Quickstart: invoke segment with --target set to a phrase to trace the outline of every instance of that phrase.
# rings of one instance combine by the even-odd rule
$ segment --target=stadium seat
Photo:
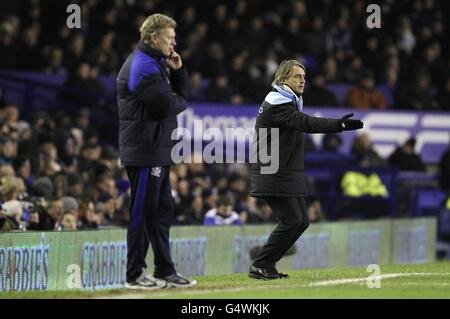
[[[412,193],[413,199],[412,197],[413,203],[411,206],[412,210],[412,216],[438,216],[439,212],[442,207],[442,204],[445,198],[445,194],[441,191],[436,189],[420,189],[415,191],[415,197]]]

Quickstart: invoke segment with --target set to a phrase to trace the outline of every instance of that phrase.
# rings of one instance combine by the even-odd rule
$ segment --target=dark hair
[[[221,195],[220,195],[217,201],[217,206],[226,206],[233,205],[233,202],[231,198],[227,194],[223,194]]]

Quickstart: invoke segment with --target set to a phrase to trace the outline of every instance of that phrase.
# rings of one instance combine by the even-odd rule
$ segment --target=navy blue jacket
[[[177,127],[176,115],[180,113],[186,109],[186,97],[188,93],[188,75],[186,69],[183,67],[175,71],[170,70],[163,55],[141,41],[134,52],[130,54],[120,70],[117,80],[117,94],[119,114],[119,151],[122,164],[128,166],[163,166],[173,164],[171,157],[171,149],[176,141],[171,141],[171,134]]]

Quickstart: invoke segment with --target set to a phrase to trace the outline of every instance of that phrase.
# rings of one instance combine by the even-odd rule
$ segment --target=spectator
[[[192,200],[191,204],[189,208],[186,213],[186,217],[185,223],[189,225],[202,225],[203,223],[204,218],[203,201],[201,194],[193,197]]]
[[[259,215],[257,204],[257,199],[248,195],[247,195],[239,202],[241,203],[235,206],[239,207],[238,212],[239,210],[239,216],[242,224],[246,224],[255,219],[254,215]]]
[[[362,76],[364,72],[363,64],[362,59],[360,56],[354,54],[349,58],[348,67],[343,66],[342,75],[344,81],[350,83],[356,83]]]
[[[342,144],[342,140],[339,134],[333,133],[326,133],[322,141],[322,150],[329,152],[338,153],[339,153],[339,149]]]
[[[399,20],[398,35],[399,41],[399,45],[400,49],[404,51],[407,55],[411,55],[414,48],[416,44],[416,38],[414,34],[412,29],[411,20],[407,17],[403,17]]]
[[[62,170],[61,166],[58,162],[58,154],[57,149],[53,141],[44,141],[40,146],[40,166],[42,175],[49,176],[53,176]]]
[[[4,215],[9,216],[19,225],[20,225],[22,219],[22,215],[23,211],[22,206],[18,199],[25,191],[25,186],[22,181],[22,180],[13,176],[6,176],[1,178],[2,192],[2,198],[4,202],[2,206],[3,206]]]
[[[314,16],[312,22],[311,31],[305,33],[305,37],[307,48],[306,52],[311,55],[315,57],[321,58],[325,56],[331,50],[330,43],[330,36],[328,32],[324,28],[324,22],[322,16]]]
[[[207,53],[199,67],[202,74],[207,78],[212,79],[217,78],[224,75],[226,71],[224,67],[224,63],[225,55],[223,47],[220,43],[216,42],[209,43],[206,53]]]
[[[362,75],[357,84],[351,88],[347,95],[347,103],[349,107],[357,109],[385,109],[387,104],[385,98],[381,92],[375,88],[375,82],[374,77],[372,73],[366,70]]]
[[[45,176],[40,176],[32,181],[31,183],[27,185],[27,188],[30,196],[35,196],[42,197],[48,199],[52,198],[53,190],[53,184],[50,178]]]
[[[77,230],[78,228],[78,223],[77,219],[73,214],[69,213],[64,213],[63,218],[62,216],[61,226],[62,230]]]
[[[203,83],[203,78],[201,73],[199,72],[192,72],[190,75],[190,84],[189,101],[196,102],[206,102],[207,100],[205,86]]]
[[[67,74],[67,70],[63,63],[64,54],[62,49],[54,45],[50,45],[45,48],[43,52],[44,57],[45,61],[45,64],[42,71],[48,74],[66,76]]]
[[[390,165],[394,166],[403,171],[425,171],[425,166],[422,161],[419,155],[415,153],[414,149],[416,141],[415,138],[409,138],[404,144],[396,148],[394,152],[389,156],[388,161]]]
[[[331,31],[332,41],[335,47],[335,48],[342,49],[349,52],[352,48],[352,34],[351,29],[349,26],[349,19],[341,15],[338,19],[335,26],[331,27]]]
[[[320,222],[324,220],[325,219],[321,204],[321,202],[319,200],[315,199],[311,201],[308,206],[308,213],[309,221],[312,223]]]
[[[336,60],[333,56],[328,56],[325,60],[323,64],[323,67],[322,72],[327,83],[338,83],[342,81],[341,76],[338,72],[338,66]]]
[[[116,52],[113,47],[113,42],[115,38],[114,32],[108,32],[101,37],[99,46],[93,50],[92,55],[91,53],[93,63],[95,63],[99,68],[99,72],[102,74],[116,74],[118,69],[118,57]]]
[[[354,138],[351,150],[352,155],[355,157],[356,163],[358,166],[367,167],[376,167],[385,166],[384,162],[375,150],[374,150],[372,142],[368,134],[364,133],[359,135]]]
[[[59,199],[51,201],[50,202],[48,206],[48,214],[51,218],[51,223],[53,227],[49,228],[55,230],[60,230],[61,226],[62,219],[64,212],[64,208],[63,201],[62,199]]]
[[[13,215],[10,215],[3,210],[0,210],[0,232],[5,231],[3,232],[9,231],[16,230],[20,229],[20,225],[19,223]]]
[[[18,136],[16,135],[11,135],[11,134],[16,132],[18,128],[19,112],[18,106],[16,104],[8,103],[7,104],[3,106],[2,111],[1,117],[2,121],[2,126],[6,126],[7,131],[3,130],[3,134],[4,134],[13,139],[16,140]]]
[[[20,63],[20,67],[25,70],[33,70],[37,71],[42,65],[41,56],[41,49],[39,39],[39,26],[30,26],[24,30],[22,34],[22,38],[17,50],[17,58]]]
[[[212,209],[207,212],[204,218],[204,225],[240,225],[241,223],[239,216],[236,212],[232,210],[233,206],[233,203],[230,197],[226,195],[221,195],[218,199],[217,204],[217,208]]]
[[[304,100],[307,101],[308,105],[319,106],[329,106],[333,107],[340,106],[333,92],[326,88],[326,84],[325,79],[322,74],[318,73],[313,75],[311,83],[307,88],[303,96]]]
[[[428,74],[422,71],[418,71],[414,77],[413,82],[410,82],[399,87],[396,93],[396,107],[402,109],[427,110],[436,110],[439,104],[435,101],[430,83],[430,78]]]
[[[80,132],[87,131],[90,127],[91,129],[91,111],[86,107],[82,107],[77,113],[76,119],[75,120],[74,127],[82,131]]]
[[[86,198],[85,198],[80,201],[80,214],[81,228],[86,229],[98,229],[99,227],[103,222],[102,215],[95,212],[95,206],[93,201]]]
[[[99,205],[99,210],[102,215],[102,222],[101,226],[125,226],[122,220],[120,220],[116,210],[115,198],[108,193],[103,193],[98,197]]]
[[[101,101],[105,92],[105,90],[100,82],[98,81],[95,68],[93,68],[89,62],[84,60],[82,60],[73,66],[72,71],[62,87],[60,94],[60,100],[67,101],[81,105],[98,105]],[[83,92],[83,94],[79,93]]]
[[[382,65],[382,62],[383,56],[379,54],[380,50],[381,50],[380,46],[380,42],[378,38],[375,36],[369,36],[365,42],[365,46],[363,50],[362,51],[361,58],[362,56],[364,66],[368,67],[368,69],[374,71],[372,70],[378,71]]]
[[[229,85],[229,80],[226,74],[218,74],[214,79],[212,83],[209,87],[207,91],[207,95],[208,101],[215,103],[230,103],[232,99],[233,92]]]
[[[29,158],[25,157],[16,157],[13,162],[13,166],[15,173],[18,177],[22,179],[27,186],[32,183],[33,179],[31,176],[31,164]]]
[[[180,221],[181,222],[186,219],[185,215],[186,215],[187,210],[188,211],[192,201],[192,195],[189,188],[190,188],[189,183],[186,179],[179,179],[178,184],[177,193],[175,197],[175,209],[176,219]],[[185,217],[178,217],[178,215],[184,216]]]
[[[64,65],[69,69],[71,69],[83,62],[82,61],[84,53],[85,41],[83,35],[78,33],[79,34],[76,34],[70,38],[67,48],[67,50],[64,54]]]
[[[273,223],[278,223],[278,220],[272,212],[272,211],[270,207],[264,199],[257,198],[256,201],[256,208],[255,210],[251,210],[248,212],[248,216],[246,219],[246,223],[249,224]]]
[[[75,172],[75,173],[71,174],[67,176],[67,180],[68,186],[67,195],[76,198],[81,198],[84,192],[84,188],[85,184],[83,179],[80,175]]]
[[[79,206],[78,201],[74,198],[70,196],[64,196],[62,199],[62,210],[64,215],[69,214],[73,215],[78,227],[80,221],[79,220]]]
[[[12,165],[15,158],[16,158],[17,154],[17,143],[10,139],[1,138],[0,136],[0,164],[3,164]]]
[[[6,20],[0,26],[0,69],[15,69],[16,67],[20,67],[20,61],[18,61],[16,53],[18,52],[14,43],[14,26]]]

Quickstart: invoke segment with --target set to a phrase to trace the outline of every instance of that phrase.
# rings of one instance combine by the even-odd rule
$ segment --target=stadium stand
[[[356,21],[363,21],[365,1],[283,1],[273,4],[250,0],[220,2],[197,0],[182,3],[156,0],[134,1],[80,1],[83,17],[81,30],[68,30],[65,25],[65,15],[55,15],[57,11],[64,12],[68,1],[50,2],[44,1],[13,1],[2,11],[0,19],[0,85],[2,99],[0,113],[0,178],[14,176],[23,181],[26,190],[12,199],[2,196],[3,212],[0,216],[0,230],[27,229],[50,230],[73,226],[65,215],[71,211],[78,229],[124,226],[127,222],[128,188],[125,172],[118,162],[115,82],[118,69],[138,41],[136,29],[145,17],[152,12],[164,12],[175,17],[179,24],[177,31],[178,49],[190,71],[192,87],[190,102],[213,103],[218,108],[256,106],[267,92],[277,65],[286,56],[296,57],[306,65],[310,83],[305,92],[306,106],[321,105],[339,109],[344,107],[412,111],[450,111],[450,68],[448,12],[443,1],[382,1],[384,18],[383,31],[370,30]],[[312,210],[319,203],[321,220],[391,216],[440,216],[440,232],[448,236],[450,221],[442,203],[448,196],[448,189],[439,186],[440,172],[433,163],[426,163],[426,171],[421,173],[403,172],[391,166],[373,150],[364,146],[371,142],[368,137],[355,137],[355,151],[333,152],[319,147],[305,156]],[[248,196],[248,170],[245,165],[199,164],[182,164],[174,168],[171,177],[177,213],[173,222],[178,225],[202,224],[205,213],[214,208],[218,196],[226,191],[232,195],[242,223],[261,223],[273,220],[265,204]],[[354,170],[378,174],[387,189],[387,197],[362,196],[351,208],[340,186],[343,173]],[[361,99],[355,98],[348,105],[347,98],[353,88],[362,94],[375,92],[382,105],[361,104]],[[368,73],[373,85],[360,85]],[[368,202],[375,212],[362,212]],[[22,212],[19,219],[14,212],[14,208]]]

